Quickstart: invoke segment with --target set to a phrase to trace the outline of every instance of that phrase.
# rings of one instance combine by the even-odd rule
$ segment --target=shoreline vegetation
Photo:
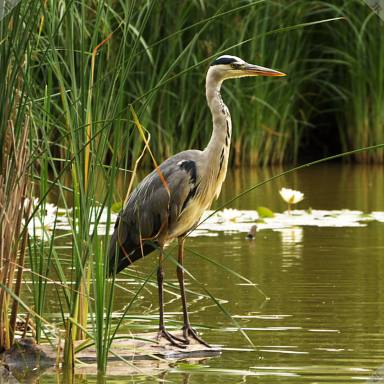
[[[113,223],[110,207],[117,201],[124,201],[125,196],[116,196],[113,187],[117,172],[124,168],[127,180],[135,181],[136,171],[153,167],[148,145],[157,161],[186,148],[203,148],[211,135],[211,120],[205,100],[204,79],[207,66],[219,54],[228,53],[251,59],[256,63],[284,71],[289,75],[277,85],[268,79],[251,82],[242,79],[223,91],[229,110],[233,109],[234,140],[231,158],[232,166],[267,166],[272,164],[299,163],[302,153],[310,153],[320,131],[320,157],[332,155],[329,151],[350,152],[355,162],[384,163],[384,152],[378,145],[384,143],[384,23],[366,5],[357,0],[340,1],[338,6],[322,1],[297,0],[287,5],[276,1],[224,2],[219,9],[214,1],[188,1],[183,7],[175,6],[175,1],[160,2],[152,0],[137,2],[107,0],[96,2],[76,1],[31,0],[19,3],[0,20],[0,116],[0,230],[1,234],[0,261],[0,351],[11,348],[19,312],[28,313],[26,324],[33,320],[34,337],[37,343],[48,340],[53,346],[65,339],[63,366],[72,370],[75,363],[75,340],[86,339],[95,346],[98,371],[105,371],[110,347],[124,318],[147,284],[154,284],[154,272],[148,276],[131,276],[138,284],[129,295],[120,320],[114,319],[115,291],[124,289],[113,280],[106,280],[105,256],[109,240],[97,232],[97,225],[102,222],[107,234]],[[60,237],[55,229],[59,212],[50,210],[51,206],[62,208],[68,218],[70,254],[64,257],[58,243]],[[61,309],[61,321],[52,325],[48,320],[47,288],[53,279]],[[31,278],[28,287],[33,299],[25,303],[22,294],[24,264],[27,260]],[[206,289],[202,288],[234,326],[249,340],[239,324]],[[43,230],[38,237],[28,232],[28,225],[36,220],[43,229],[51,219],[49,237]],[[36,206],[31,200],[36,194],[39,200]],[[330,123],[324,125],[324,116],[330,117]],[[375,148],[367,151],[353,149],[366,147]]]

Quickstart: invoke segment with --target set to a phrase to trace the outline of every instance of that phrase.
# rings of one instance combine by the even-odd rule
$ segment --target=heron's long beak
[[[246,65],[242,68],[242,72],[243,72],[248,76],[286,76],[286,74],[275,70],[260,66],[251,64],[244,64]]]

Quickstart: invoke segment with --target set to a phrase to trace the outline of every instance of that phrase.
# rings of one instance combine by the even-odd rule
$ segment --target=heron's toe
[[[187,325],[183,327],[183,335],[185,339],[185,343],[188,344],[190,344],[190,338],[194,339],[195,340],[199,343],[209,348],[211,348],[211,346],[198,336],[198,335],[197,331],[190,326],[188,325]]]
[[[160,328],[157,335],[157,341],[160,341],[161,338],[163,338],[167,340],[170,344],[179,348],[185,349],[187,347],[183,344],[180,343],[184,343],[184,339],[177,337],[173,335],[164,328]]]

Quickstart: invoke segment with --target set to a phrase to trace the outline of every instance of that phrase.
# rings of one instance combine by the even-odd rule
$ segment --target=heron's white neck
[[[218,163],[221,167],[225,166],[225,172],[227,166],[232,130],[232,126],[230,114],[228,109],[221,98],[220,91],[221,85],[223,80],[217,76],[214,72],[208,71],[206,82],[206,94],[207,102],[212,114],[213,126],[213,131],[209,142],[204,151],[206,152],[209,160],[214,164]]]
[[[222,80],[215,71],[210,69],[208,72],[206,80],[206,94],[208,105],[212,113],[213,127],[212,135],[208,144],[204,151],[208,164],[206,178],[205,176],[206,183],[205,187],[208,195],[214,196],[217,198],[220,193],[222,184],[226,176],[228,163],[232,127],[230,114],[220,95],[220,91]]]

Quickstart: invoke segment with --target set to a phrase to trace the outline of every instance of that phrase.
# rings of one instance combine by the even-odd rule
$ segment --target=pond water
[[[157,383],[159,378],[172,383],[263,383],[290,382],[323,383],[384,382],[384,271],[384,223],[373,221],[361,227],[294,227],[283,231],[263,230],[257,232],[254,241],[246,240],[244,233],[220,232],[214,237],[194,237],[187,240],[186,268],[221,304],[239,324],[252,342],[252,346],[223,311],[212,300],[198,283],[187,277],[188,289],[198,293],[189,295],[191,320],[207,342],[224,346],[222,356],[201,361],[185,362],[161,369],[154,377],[111,375],[106,378],[106,382]],[[384,167],[331,164],[324,166],[312,167],[278,179],[265,185],[232,203],[230,207],[240,209],[255,209],[259,206],[265,206],[276,212],[282,212],[287,208],[277,192],[283,186],[303,191],[306,199],[298,205],[302,209],[348,209],[366,212],[384,211]],[[219,206],[246,188],[282,171],[281,169],[230,171],[219,200],[215,205]],[[157,295],[155,287],[149,287],[130,313],[143,315],[143,322],[147,330],[150,323],[156,331],[157,315]],[[180,301],[169,292],[166,296],[166,318],[170,329],[179,328],[181,319]],[[204,255],[249,279],[258,286],[253,286],[197,256],[194,252]],[[133,271],[149,272],[155,267],[157,258],[153,255],[137,263]],[[173,263],[167,262],[166,277],[168,282],[177,283]],[[96,376],[82,376],[77,379],[83,383],[97,382]],[[129,293],[121,291],[119,299],[121,308],[129,299]],[[140,324],[127,323],[122,331],[140,329]],[[57,382],[51,375],[42,375],[40,383]]]

